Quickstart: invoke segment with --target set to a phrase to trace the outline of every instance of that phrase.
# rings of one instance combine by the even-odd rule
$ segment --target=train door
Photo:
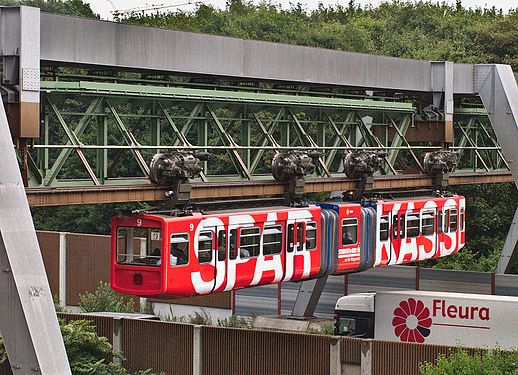
[[[228,227],[224,226],[219,226],[211,228],[211,232],[214,233],[215,239],[212,244],[213,258],[213,262],[214,266],[213,270],[214,274],[214,279],[213,292],[219,292],[224,290],[227,282],[228,255]]]
[[[340,206],[339,215],[338,242],[338,257],[337,274],[356,271],[363,267],[366,263],[367,257],[362,251],[366,249],[360,249],[360,240],[364,240],[363,236],[369,236],[363,231],[367,226],[371,226],[375,219],[372,213],[373,209],[363,209],[358,205],[344,206]]]
[[[436,226],[437,208],[424,208],[421,212],[421,236],[418,240],[417,245],[418,259],[421,260],[433,258],[437,254],[438,244],[438,231],[436,230]]]
[[[458,215],[459,211],[457,205],[447,202],[444,207],[443,225],[443,229],[440,256],[452,255],[451,254],[455,253],[458,248]]]
[[[404,245],[406,237],[406,212],[396,211],[398,212],[392,212],[391,219],[392,223],[391,238],[391,245],[389,250],[388,248],[388,260],[387,264],[396,264],[403,245]]]
[[[386,265],[390,260],[392,251],[391,218],[392,217],[390,212],[384,212],[379,218],[379,242],[376,246],[380,248],[377,255],[381,257],[381,260],[376,259],[375,264],[380,265]]]
[[[306,242],[306,222],[299,219],[288,219],[286,223],[286,230],[287,234],[286,237],[285,256],[284,265],[285,263],[283,281],[300,280],[308,272],[305,272],[305,267],[309,268],[309,264],[306,267],[306,263],[311,263],[309,259],[304,259],[306,256],[309,257],[309,253],[304,253]]]

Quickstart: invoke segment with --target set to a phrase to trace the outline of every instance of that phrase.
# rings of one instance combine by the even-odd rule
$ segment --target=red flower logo
[[[394,317],[392,321],[392,324],[394,328],[395,335],[399,337],[400,341],[405,342],[410,342],[423,343],[430,333],[430,329],[432,322],[429,309],[425,307],[423,302],[419,300],[416,301],[414,298],[410,298],[406,301],[401,301],[398,306],[394,311]]]

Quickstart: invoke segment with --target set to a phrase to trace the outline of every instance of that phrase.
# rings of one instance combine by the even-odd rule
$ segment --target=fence
[[[169,375],[331,375],[351,374],[374,375],[414,375],[419,373],[420,364],[427,362],[434,362],[439,354],[448,355],[457,348],[438,345],[416,344],[317,335],[195,325],[178,323],[75,314],[59,313],[60,317],[68,321],[80,319],[90,320],[96,325],[98,334],[107,338],[113,345],[115,350],[122,352],[127,360],[122,364],[130,371],[151,369],[157,372],[162,371]],[[2,374],[12,374],[5,362],[1,370]],[[481,349],[467,349],[471,353]]]

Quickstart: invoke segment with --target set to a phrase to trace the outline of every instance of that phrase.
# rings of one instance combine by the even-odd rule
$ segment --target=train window
[[[288,227],[288,241],[287,252],[293,252],[294,248],[294,224],[289,224]]]
[[[313,221],[312,222],[308,222],[306,225],[306,250],[311,251],[316,249],[317,243],[317,223]]]
[[[157,266],[161,264],[161,251],[162,245],[161,234],[161,230],[157,228],[146,228],[140,227],[136,228],[124,227],[119,227],[117,231],[117,263],[122,264],[138,265]]]
[[[407,225],[406,233],[407,237],[411,238],[414,237],[418,237],[420,232],[419,227],[419,213],[410,213],[406,215],[408,216],[406,221]]]
[[[433,235],[434,233],[434,224],[435,215],[434,211],[426,211],[422,213],[421,221],[422,235],[424,236]]]
[[[198,262],[201,264],[206,263],[210,263],[212,260],[212,253],[213,235],[213,231],[204,231],[200,233],[198,241]]]
[[[352,218],[354,219],[343,219],[342,222],[342,246],[354,244],[358,243],[357,242],[357,227],[358,227],[356,218]]]
[[[189,255],[189,238],[188,234],[184,233],[185,234],[172,234],[170,240],[170,265],[175,266],[184,265],[188,263]]]
[[[269,226],[265,226],[263,232],[263,255],[268,255],[279,254],[282,249],[282,225],[271,225]]]
[[[240,251],[240,258],[245,259],[251,257],[255,257],[259,255],[260,233],[260,227],[251,227],[249,228],[242,228],[240,231],[240,243],[239,247]]]
[[[217,246],[218,261],[222,261],[225,260],[226,250],[226,233],[223,229],[218,232],[218,248]]]
[[[460,230],[463,231],[464,231],[465,227],[465,210],[466,209],[462,208],[460,210],[460,220],[459,218],[460,224]]]
[[[450,209],[449,212],[449,222],[450,220],[449,230],[450,232],[454,232],[457,231],[457,209]]]
[[[380,241],[384,241],[388,240],[389,234],[389,220],[388,215],[382,215],[380,219]]]
[[[229,260],[233,260],[237,258],[237,230],[235,229],[231,229],[229,235],[230,235],[229,240]]]

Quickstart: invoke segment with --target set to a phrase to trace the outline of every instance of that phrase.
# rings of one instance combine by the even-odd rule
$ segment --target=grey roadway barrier
[[[319,317],[328,318],[332,316],[337,298],[347,294],[372,291],[405,290],[420,290],[471,293],[518,296],[518,275],[512,275],[467,271],[446,270],[419,268],[411,266],[394,266],[382,268],[376,268],[361,273],[345,276],[335,276],[329,278],[316,309],[315,315]],[[279,285],[271,285],[239,290],[236,294],[235,311],[237,315],[251,316],[258,315],[278,315],[280,306],[280,313],[284,315],[290,314],[299,288],[299,283],[285,283],[280,286],[281,290],[279,295]]]

